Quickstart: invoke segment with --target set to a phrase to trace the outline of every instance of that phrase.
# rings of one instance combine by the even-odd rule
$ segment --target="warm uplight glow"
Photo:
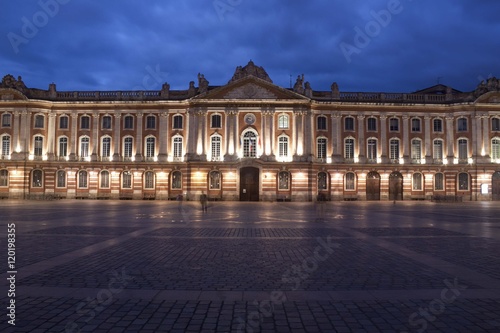
[[[34,160],[34,155],[30,154],[28,158],[30,159],[28,160]]]
[[[454,158],[453,163],[454,164],[458,164],[458,158]]]
[[[486,155],[485,152],[484,146],[481,151],[481,156],[485,157],[484,156]]]
[[[399,158],[399,164],[404,164],[404,158]]]
[[[326,163],[332,163],[332,158],[331,157],[327,157],[326,161],[328,162]]]
[[[421,159],[421,164],[425,164],[426,163],[426,159],[424,158]]]
[[[382,163],[382,158],[380,157],[377,158],[377,162],[378,164]]]
[[[444,158],[446,159],[443,159],[443,164],[446,165],[448,164],[448,159]]]
[[[473,158],[468,158],[468,162],[469,164],[473,164]]]
[[[359,157],[355,157],[354,159],[354,163],[359,163]]]

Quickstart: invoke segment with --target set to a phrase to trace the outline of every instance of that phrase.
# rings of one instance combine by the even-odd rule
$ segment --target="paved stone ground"
[[[317,205],[310,203],[249,203],[227,202],[211,204],[205,214],[197,202],[184,202],[181,208],[176,202],[140,201],[4,201],[0,202],[0,260],[3,269],[0,332],[500,332],[500,206],[498,202],[481,202],[454,204],[419,202],[334,202]],[[8,228],[9,223],[15,223],[15,297],[9,297]],[[15,299],[15,326],[9,325],[8,306],[11,299]]]

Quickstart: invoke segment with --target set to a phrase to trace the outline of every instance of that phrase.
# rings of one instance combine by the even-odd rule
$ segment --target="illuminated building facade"
[[[340,92],[335,82],[329,91],[314,91],[301,75],[292,89],[274,85],[263,68],[249,62],[245,67],[237,67],[232,79],[224,86],[211,87],[203,75],[198,75],[198,87],[192,81],[187,90],[171,90],[166,82],[160,91],[58,91],[54,83],[46,90],[27,88],[20,78],[6,75],[0,84],[0,136],[2,147],[0,162],[0,198],[14,198],[173,199],[179,194],[195,200],[203,190],[213,200],[273,201],[278,200],[315,201],[320,193],[328,200],[429,200],[435,198],[467,200],[500,200],[500,81],[492,77],[471,92],[462,92],[440,85],[412,93],[370,93]]]

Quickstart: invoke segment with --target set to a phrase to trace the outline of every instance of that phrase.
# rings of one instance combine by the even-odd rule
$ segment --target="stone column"
[[[381,115],[380,118],[380,127],[381,155],[381,159],[382,163],[387,163],[389,162],[388,153],[388,148],[387,127],[387,116],[385,115]]]
[[[403,125],[401,129],[403,132],[403,158],[405,163],[409,163],[410,161],[410,151],[409,132],[410,130],[409,125],[409,116],[407,115],[403,115]]]
[[[77,151],[78,153],[77,146],[78,125],[78,114],[75,110],[71,115],[71,131],[70,146],[69,151],[70,149],[69,160],[72,161],[76,161],[77,159]]]
[[[53,161],[55,158],[54,150],[55,146],[55,126],[56,114],[52,113],[48,115],[48,127],[47,148],[47,157],[49,161]]]
[[[262,123],[262,128],[263,138],[262,142],[263,146],[263,153],[267,158],[267,160],[273,160],[274,158],[272,141],[273,135],[273,120],[275,111],[273,107],[266,107],[262,109],[263,120]]]
[[[137,121],[136,142],[136,150],[135,161],[142,161],[143,157],[142,154],[144,142],[143,141],[143,111],[139,111],[136,113],[137,117]]]
[[[365,142],[364,121],[365,116],[364,115],[360,115],[357,117],[358,121],[358,155],[359,163],[366,163],[366,156],[365,149],[366,145]]]
[[[121,144],[121,114],[115,114],[114,117],[115,121],[114,122],[114,128],[113,147],[114,145],[113,160],[117,161],[121,160],[120,155],[121,157],[121,152],[120,148]]]
[[[94,112],[92,117],[93,121],[92,128],[92,148],[91,161],[97,161],[99,152],[100,141],[99,138],[99,114],[98,112]]]
[[[224,161],[231,161],[236,159],[237,148],[236,143],[235,128],[234,130],[235,125],[235,121],[237,110],[233,107],[225,107],[226,125],[226,133],[225,137],[226,143],[226,151],[224,157]]]
[[[341,118],[342,120],[340,113],[336,112],[332,117],[332,141],[333,139],[332,145],[334,149],[332,156],[332,161],[338,163],[342,162],[343,158],[342,142],[341,135]]]
[[[159,150],[158,161],[161,162],[167,162],[168,158],[168,152],[167,148],[168,144],[167,139],[168,141],[168,113],[166,112],[162,112],[159,116],[159,130],[158,134],[159,146]]]
[[[489,136],[489,118],[486,114],[482,116],[483,126],[483,136],[482,143],[484,147],[484,150],[485,154],[484,158],[489,161],[491,154],[491,144]],[[478,152],[479,154],[482,152]],[[481,147],[481,145],[478,146]]]
[[[446,135],[447,155],[448,163],[453,163],[454,155],[454,127],[453,125],[454,121],[454,117],[452,116],[446,116]],[[444,151],[443,154],[444,156]]]
[[[433,162],[431,152],[431,148],[432,144],[431,139],[431,130],[432,132],[431,123],[431,117],[429,116],[425,116],[424,118],[425,148],[424,157],[425,155],[425,160],[427,164],[431,164]]]
[[[304,113],[306,120],[305,127],[303,135],[304,139],[305,149],[304,154],[308,157],[308,161],[312,161],[313,158],[315,154],[314,155],[314,151],[313,142],[316,140],[313,140],[314,117],[311,110],[306,110]]]
[[[205,127],[207,110],[203,108],[197,108],[195,112],[196,118],[196,151],[195,160],[199,160],[206,161],[206,148]]]
[[[19,111],[18,112],[17,110],[13,112],[13,131],[12,146],[11,159],[14,160],[21,160],[23,159],[23,155],[21,153],[20,131],[20,126]]]
[[[294,128],[293,137],[294,147],[293,154],[294,160],[299,161],[301,160],[304,153],[304,142],[303,138],[304,132],[304,112],[300,109],[296,108],[293,112],[294,116]]]

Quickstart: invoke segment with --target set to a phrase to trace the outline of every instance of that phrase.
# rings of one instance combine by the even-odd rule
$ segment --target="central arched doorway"
[[[395,171],[390,174],[389,179],[389,200],[402,200],[403,198],[403,177],[401,173],[397,171]]]
[[[380,200],[380,176],[377,172],[373,171],[367,174],[366,183],[366,200]]]
[[[499,199],[500,201],[500,171],[498,171],[494,173],[492,177],[492,200],[498,201]]]
[[[245,167],[240,169],[240,201],[259,201],[259,169],[254,167]]]

